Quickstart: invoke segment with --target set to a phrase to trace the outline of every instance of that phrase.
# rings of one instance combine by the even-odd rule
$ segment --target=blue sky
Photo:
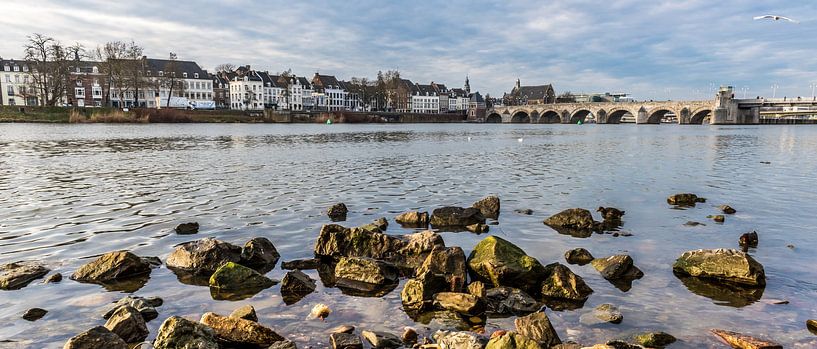
[[[195,60],[208,70],[220,63],[247,64],[277,73],[290,67],[296,74],[310,76],[318,71],[345,79],[355,76],[374,77],[378,70],[399,69],[402,76],[421,83],[442,82],[451,87],[462,87],[466,75],[470,76],[472,89],[498,96],[512,87],[517,77],[525,84],[552,83],[557,91],[590,92],[625,91],[641,99],[691,99],[710,98],[712,86],[727,84],[735,86],[738,96],[772,95],[771,85],[778,84],[777,96],[811,96],[810,84],[817,82],[817,1],[612,1],[252,1],[180,1],[172,5],[164,1],[53,0],[35,1],[6,0],[0,6],[0,26],[4,30],[0,43],[0,57],[20,58],[26,35],[37,31],[67,43],[78,42],[90,48],[111,40],[133,40],[145,47],[148,56],[164,58],[172,51],[182,59]],[[752,20],[753,15],[780,14],[800,20],[800,24]]]

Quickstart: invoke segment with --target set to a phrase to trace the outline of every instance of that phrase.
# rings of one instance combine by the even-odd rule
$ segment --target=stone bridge
[[[616,124],[621,122],[622,117],[628,114],[635,118],[636,124],[658,124],[664,116],[671,113],[675,115],[679,124],[702,124],[706,119],[710,123],[715,123],[715,119],[711,117],[716,108],[716,99],[706,101],[667,101],[645,102],[610,102],[566,103],[508,106],[495,106],[487,110],[485,122],[490,123],[552,123],[575,124],[581,121],[583,124],[591,115],[598,124]]]

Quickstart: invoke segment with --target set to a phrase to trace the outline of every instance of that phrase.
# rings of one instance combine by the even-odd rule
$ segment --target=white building
[[[348,92],[334,76],[326,75],[321,75],[317,73],[313,76],[312,85],[313,90],[312,95],[314,99],[314,110],[336,111],[347,110],[349,105],[348,98]]]
[[[25,61],[11,60],[6,60],[0,59],[0,91],[2,98],[0,98],[0,105],[17,105],[22,106],[29,105],[34,106],[38,105],[38,99],[34,90],[33,86],[31,86],[32,80],[29,68]]]
[[[126,89],[111,85],[110,96],[113,105],[120,107],[130,107],[135,106],[153,108],[157,107],[157,96],[161,107],[165,107],[171,97],[186,98],[188,102],[205,102],[214,103],[213,84],[209,74],[193,61],[142,58],[145,82],[139,86],[138,94],[132,87]],[[160,82],[174,78],[182,85],[173,87],[172,93],[170,87]],[[186,107],[186,105],[175,105],[175,107]]]
[[[252,71],[242,76],[236,76],[230,82],[229,86],[231,104],[230,108],[234,110],[263,110],[266,103],[272,104],[273,102],[271,98],[272,94],[271,87],[264,86],[264,83],[260,75]],[[266,87],[267,93],[264,92]]]
[[[435,88],[431,85],[425,85],[417,84],[416,88],[411,97],[411,111],[414,113],[440,113],[440,97]]]

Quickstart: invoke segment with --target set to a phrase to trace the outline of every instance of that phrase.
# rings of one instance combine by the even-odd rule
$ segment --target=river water
[[[60,125],[0,124],[0,263],[34,259],[67,276],[81,265],[108,251],[127,249],[139,255],[166,258],[175,244],[203,237],[214,237],[240,245],[252,237],[265,236],[274,242],[283,259],[309,258],[321,225],[330,222],[322,212],[334,202],[345,202],[350,210],[346,226],[365,224],[382,215],[390,219],[389,234],[410,233],[393,222],[394,215],[407,210],[428,210],[447,205],[467,206],[488,193],[502,198],[502,213],[490,232],[516,244],[545,264],[562,261],[565,250],[583,246],[599,257],[628,252],[645,275],[626,293],[606,281],[590,266],[569,266],[596,291],[581,310],[547,311],[561,339],[590,345],[648,330],[663,330],[680,338],[671,348],[723,348],[707,330],[721,328],[773,339],[788,347],[815,348],[817,338],[805,329],[805,320],[817,317],[817,273],[815,268],[817,217],[817,128],[802,126],[548,125]],[[294,305],[284,305],[277,285],[243,301],[213,301],[207,287],[183,284],[165,267],[153,271],[147,284],[134,294],[164,298],[159,318],[148,323],[152,341],[161,322],[172,314],[197,319],[207,310],[225,314],[245,303],[255,305],[261,322],[303,346],[328,347],[326,330],[341,324],[400,333],[405,326],[425,327],[412,321],[400,308],[399,288],[381,298],[351,297],[319,283],[317,291]],[[66,279],[57,285],[34,282],[21,290],[0,293],[0,347],[59,348],[69,337],[104,322],[100,314],[124,293]],[[688,288],[672,274],[671,265],[683,251],[701,248],[736,248],[739,235],[753,229],[760,233],[760,246],[749,252],[765,267],[768,284],[760,293],[739,297],[717,289]],[[623,229],[632,237],[597,234],[584,239],[560,234],[542,224],[543,219],[566,208],[612,206],[626,210]],[[603,302],[617,305],[624,314],[623,324],[582,325],[578,318]],[[710,200],[685,211],[668,207],[665,197],[676,192],[693,192]],[[483,236],[466,233],[442,233],[448,246],[461,246],[467,255]],[[316,303],[327,303],[334,311],[325,322],[304,320]],[[705,218],[726,203],[739,210],[720,225]],[[176,224],[189,221],[201,223],[199,235],[181,236],[172,232]],[[34,323],[19,318],[30,307],[46,308],[50,313]],[[488,320],[488,330],[513,327],[513,317]],[[285,272],[278,267],[267,275],[280,280]],[[519,215],[514,209],[533,209],[533,215]],[[692,227],[683,224],[689,220],[706,224]],[[318,272],[306,271],[317,281]]]

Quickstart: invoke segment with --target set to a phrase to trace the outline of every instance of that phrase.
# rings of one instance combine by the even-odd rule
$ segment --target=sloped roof
[[[424,95],[432,95],[437,93],[437,90],[431,85],[426,85],[418,84],[416,85],[420,93]]]
[[[316,73],[313,79],[312,83],[321,87],[326,88],[332,86],[340,87],[339,81],[337,80],[335,76],[329,75],[321,75]]]
[[[470,102],[483,103],[485,102],[483,98],[479,92],[476,92],[472,94],[470,98]]]
[[[519,98],[522,98],[530,100],[534,100],[545,99],[548,94],[548,91],[553,91],[553,88],[551,84],[546,85],[526,86],[521,86],[517,89],[515,87],[511,94]]]
[[[297,78],[300,84],[304,86],[304,88],[308,88],[307,89],[311,88],[311,84],[308,79],[307,79],[304,77],[299,77]]]
[[[175,62],[176,77],[181,78],[185,75],[182,73],[187,73],[187,79],[194,79],[197,73],[200,79],[209,79],[209,74],[199,66],[196,62],[179,60],[172,61],[167,59],[159,59],[147,58],[145,62],[147,70],[156,72],[161,71],[168,73],[166,70],[171,62]]]

